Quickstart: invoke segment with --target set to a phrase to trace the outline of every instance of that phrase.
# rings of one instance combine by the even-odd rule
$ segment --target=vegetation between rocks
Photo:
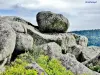
[[[48,56],[41,54],[41,53],[38,49],[30,52],[27,52],[18,56],[16,60],[14,62],[10,62],[12,63],[8,66],[6,66],[6,71],[1,74],[0,75],[38,75],[38,71],[34,69],[26,69],[25,66],[26,66],[34,61],[36,61],[45,71],[48,75],[75,75],[71,72],[72,71],[66,70],[66,68],[61,65],[61,62],[56,59],[52,58],[54,59],[50,59]],[[45,73],[41,74],[41,75],[45,75],[43,74]],[[35,55],[35,60],[34,58]],[[37,53],[38,51],[38,55]]]
[[[29,70],[25,69],[25,67],[28,63],[25,61],[19,58],[18,57],[15,61],[10,64],[10,66],[6,66],[6,71],[0,75],[39,75],[37,74],[38,72],[36,70],[32,69],[27,69]]]
[[[89,68],[92,70],[100,73],[100,65],[95,65],[97,66],[90,66]]]

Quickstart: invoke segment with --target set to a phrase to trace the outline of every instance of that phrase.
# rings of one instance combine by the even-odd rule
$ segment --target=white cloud
[[[87,0],[73,0],[75,1],[71,0],[8,0],[10,1],[6,0],[0,0],[0,9],[13,9],[17,11],[17,15],[18,15],[36,24],[35,17],[36,13],[41,10],[49,10],[57,13],[61,13],[62,14],[68,18],[71,24],[70,28],[68,29],[71,30],[84,29],[95,28],[93,27],[97,28],[99,27],[100,29],[100,26],[98,26],[100,23],[100,21],[97,20],[100,19],[100,0],[98,0],[96,1],[98,2],[94,4],[86,3],[84,2]],[[95,1],[97,0],[95,0],[93,0]],[[35,13],[34,11],[35,9]],[[31,15],[32,13],[32,17]]]

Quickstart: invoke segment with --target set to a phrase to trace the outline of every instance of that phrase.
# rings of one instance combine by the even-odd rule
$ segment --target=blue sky
[[[36,20],[36,14],[40,11],[51,11],[57,13],[63,14],[65,17],[69,19],[70,24],[69,31],[78,30],[94,29],[100,29],[100,0],[0,0],[0,15],[3,16],[18,16],[24,18],[24,19],[30,21],[28,22],[32,22],[35,25],[37,25]],[[97,3],[86,3],[86,1],[94,1]]]

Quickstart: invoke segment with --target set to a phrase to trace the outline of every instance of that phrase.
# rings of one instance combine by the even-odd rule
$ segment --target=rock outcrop
[[[1,61],[4,62],[0,64],[1,66],[0,67],[1,68],[4,66],[7,61],[8,58],[11,57],[12,54],[14,50],[16,41],[16,35],[15,31],[14,31],[9,23],[10,22],[5,21],[0,18],[0,63]],[[1,64],[2,64],[3,65],[1,65]]]
[[[63,16],[62,15],[53,13],[48,11],[43,11],[45,12],[39,12],[37,15],[37,17],[38,27],[34,26],[30,22],[26,21],[25,20],[18,17],[14,17],[8,16],[4,17],[0,17],[0,62],[4,62],[0,64],[2,68],[10,59],[11,61],[11,55],[13,58],[14,53],[21,51],[25,51],[32,50],[34,44],[38,47],[45,52],[45,54],[52,58],[56,58],[60,60],[63,63],[61,64],[67,68],[65,69],[68,69],[72,71],[75,75],[80,74],[86,73],[90,75],[100,75],[100,74],[93,71],[86,67],[90,65],[90,63],[94,63],[93,64],[100,62],[99,60],[100,48],[98,47],[87,47],[88,41],[87,37],[78,35],[77,34],[69,33],[66,32],[69,26],[69,21]],[[39,65],[35,64],[35,67],[33,63],[31,67],[34,68],[37,66],[39,67]],[[45,33],[40,33],[43,32]],[[38,68],[37,70],[39,70]],[[17,50],[19,51],[16,51]]]
[[[0,63],[1,61],[0,65],[0,69],[2,69],[3,66],[11,60],[11,57],[14,51],[14,49],[15,49],[19,50],[18,49],[22,50],[25,49],[23,50],[32,49],[33,42],[33,38],[31,38],[31,36],[27,34],[26,35],[26,30],[25,26],[27,21],[25,22],[24,20],[17,17],[12,17],[8,16],[6,17],[0,17]],[[23,35],[18,35],[20,33]],[[16,20],[18,19],[21,21]]]
[[[76,57],[72,54],[68,53],[65,55],[64,53],[64,56],[61,52],[61,47],[55,43],[54,42],[46,44],[45,44],[39,47],[43,48],[41,49],[45,51],[45,55],[48,55],[52,58],[56,58],[61,61],[61,62],[64,67],[66,67],[67,70],[71,70],[75,75],[87,74],[88,75],[100,75],[100,74],[91,70],[84,65],[78,61],[77,61]],[[53,48],[54,48],[54,49],[53,50]],[[58,50],[58,51],[57,52],[57,50]]]
[[[85,66],[81,63],[77,61],[74,55],[67,53],[67,55],[63,55],[61,58],[61,61],[62,63],[66,68],[67,69],[71,70],[75,75],[79,75],[83,74],[90,75],[100,75],[100,74],[91,70]]]

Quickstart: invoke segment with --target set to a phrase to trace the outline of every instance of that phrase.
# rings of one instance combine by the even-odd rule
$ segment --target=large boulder
[[[33,39],[28,33],[27,35],[27,30],[26,26],[31,25],[31,23],[29,23],[29,22],[24,20],[24,19],[14,16],[3,16],[5,17],[1,17],[1,19],[8,22],[9,24],[13,29],[16,33],[17,35],[16,36],[17,40],[16,38],[16,44],[15,49],[20,50],[32,50],[33,44]]]
[[[57,32],[66,32],[69,26],[69,22],[67,18],[66,18],[61,14],[56,14],[52,12],[48,11],[41,11],[43,12],[39,12],[37,15],[37,21],[39,28],[40,31],[43,32],[47,33],[54,32],[52,33]]]
[[[15,32],[9,23],[10,22],[8,22],[4,20],[3,21],[1,17],[0,20],[0,63],[2,60],[3,64],[3,66],[2,64],[3,67],[6,62],[6,58],[10,57],[12,54],[14,50],[16,41],[16,36]],[[3,63],[3,61],[4,61],[4,62]]]
[[[13,55],[13,53],[15,53],[15,49],[24,50],[31,50],[33,46],[33,38],[29,35],[27,34],[27,30],[25,26],[28,25],[32,25],[32,24],[18,17],[12,16],[8,16],[4,17],[0,17],[0,62],[3,62],[1,63],[0,64],[0,68],[2,68],[5,64],[10,62],[11,58],[15,57]],[[16,47],[15,45],[16,43]]]
[[[51,42],[51,43],[44,44],[38,47],[42,48],[40,49],[43,50],[45,55],[47,55],[52,58],[59,58],[59,57],[62,53],[61,47],[56,43],[55,42]]]

